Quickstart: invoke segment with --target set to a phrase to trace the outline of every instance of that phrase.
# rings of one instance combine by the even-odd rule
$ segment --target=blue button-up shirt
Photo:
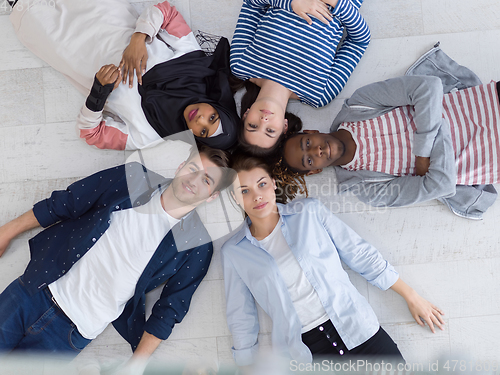
[[[147,203],[153,194],[171,181],[161,176],[149,171],[138,163],[131,163],[99,172],[72,184],[65,190],[52,192],[52,196],[35,204],[33,211],[40,225],[47,228],[29,241],[31,258],[21,280],[30,294],[37,293],[62,276],[94,245],[109,227],[111,212],[127,209]],[[187,312],[192,296],[208,270],[213,251],[211,240],[197,213],[193,211],[187,215],[169,231],[161,242],[138,280],[134,295],[127,303],[123,312],[113,323],[116,329],[131,345],[135,349],[145,331],[161,339],[166,339],[170,334],[175,323],[180,322]],[[147,321],[145,317],[145,294],[168,280]]]
[[[352,349],[366,341],[378,331],[379,325],[376,315],[366,300],[351,283],[341,264],[341,260],[375,286],[385,290],[392,286],[400,276],[374,247],[365,241],[317,200],[309,198],[278,206],[282,220],[281,229],[286,241],[308,280],[317,293],[324,308],[348,349]],[[247,218],[239,232],[224,244],[222,250],[227,307],[227,321],[233,336],[233,355],[239,366],[251,364],[258,349],[257,337],[259,330],[259,325],[255,300],[273,320],[272,337],[273,349],[281,355],[303,362],[312,362],[312,354],[301,339],[301,324],[275,259],[265,250],[251,234],[249,228],[250,222]]]

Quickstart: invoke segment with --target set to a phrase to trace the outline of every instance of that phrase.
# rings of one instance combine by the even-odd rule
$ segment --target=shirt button
[[[92,241],[95,242],[96,242],[96,238],[92,238]]]
[[[325,327],[321,326],[318,328],[320,331],[324,331],[324,328]]]
[[[121,207],[117,206],[114,208],[118,209]]]
[[[343,349],[342,351],[341,349],[339,352],[340,355],[343,355],[344,353]]]
[[[330,337],[331,336],[327,334],[326,336],[329,340]]]
[[[333,342],[332,344],[335,348],[337,346],[337,342]]]

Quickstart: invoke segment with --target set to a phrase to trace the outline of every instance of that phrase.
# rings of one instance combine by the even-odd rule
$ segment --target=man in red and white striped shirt
[[[284,162],[293,169],[309,175],[321,172],[326,166],[340,166],[347,171],[369,171],[391,177],[391,184],[398,186],[398,192],[404,198],[396,198],[383,192],[386,197],[370,202],[376,205],[405,205],[454,194],[452,187],[462,185],[492,184],[500,181],[500,107],[498,90],[499,84],[494,82],[461,90],[456,90],[444,95],[441,82],[438,78],[426,76],[405,76],[369,85],[359,89],[347,100],[332,126],[332,133],[326,134],[310,129],[288,139],[284,146]]]

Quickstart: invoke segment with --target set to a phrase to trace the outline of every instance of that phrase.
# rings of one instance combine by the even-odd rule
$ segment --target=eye
[[[241,194],[245,194],[248,193],[248,189],[242,189],[241,192]]]
[[[310,142],[308,138],[306,141],[306,147],[309,147],[310,146]]]
[[[203,136],[207,133],[207,129],[206,128],[204,129],[200,132],[200,136]]]
[[[214,114],[212,114],[211,118],[210,116],[210,121],[213,121],[215,119],[216,115]]]
[[[262,187],[266,186],[266,182],[262,182],[257,186]]]
[[[310,158],[308,158],[307,162],[309,166],[312,166],[312,159]]]
[[[189,167],[189,170],[193,173],[195,173],[197,171],[194,167],[190,166],[192,167]]]
[[[276,131],[273,129],[268,129],[270,128],[266,129],[268,133],[273,133]]]
[[[210,186],[210,180],[209,179],[205,177],[203,181],[206,185]]]
[[[250,124],[249,122],[248,126],[251,128],[256,129],[258,126],[255,124]]]

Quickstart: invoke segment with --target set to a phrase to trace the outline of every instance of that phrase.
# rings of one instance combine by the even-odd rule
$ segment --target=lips
[[[187,184],[183,183],[182,184],[182,185],[184,189],[185,190],[189,193],[191,194],[195,194],[194,192]]]
[[[266,203],[262,203],[257,206],[256,206],[253,208],[259,210],[265,208],[267,206],[268,202],[264,202]]]
[[[270,115],[274,114],[274,113],[268,110],[263,109],[265,110],[260,110],[260,112],[266,115]]]
[[[326,142],[328,150],[328,157],[326,158],[331,159],[331,147],[329,143],[327,142]]]
[[[195,110],[190,111],[188,115],[189,122],[190,121],[192,121],[197,114],[198,113],[198,109],[193,109]]]

